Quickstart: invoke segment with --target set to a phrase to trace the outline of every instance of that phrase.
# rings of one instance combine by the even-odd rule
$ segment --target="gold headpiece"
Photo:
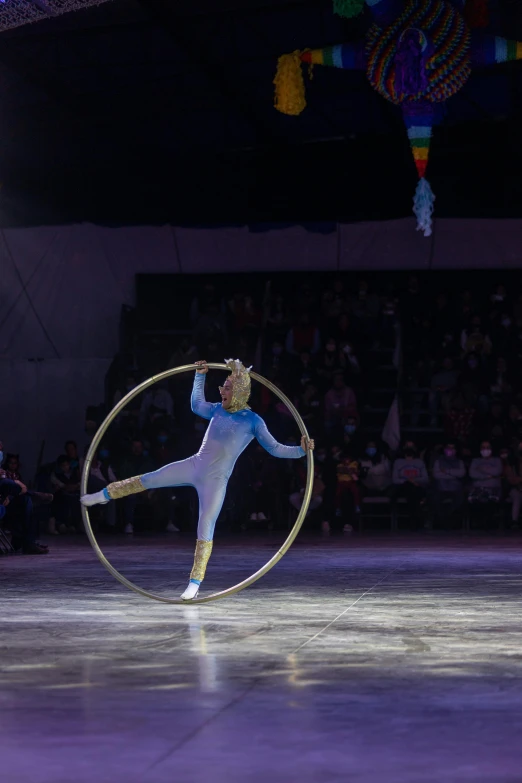
[[[245,368],[241,361],[237,359],[224,359],[227,368],[231,371],[230,379],[233,385],[231,405],[227,408],[227,412],[234,413],[242,409],[246,409],[250,408],[247,404],[250,396],[251,386],[250,371],[253,367]]]

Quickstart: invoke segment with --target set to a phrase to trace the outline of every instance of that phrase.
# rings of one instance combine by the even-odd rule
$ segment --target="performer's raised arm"
[[[203,360],[195,363],[197,369],[195,374],[193,388],[191,396],[191,408],[194,413],[203,418],[210,420],[218,404],[212,403],[206,401],[204,392],[205,382],[205,376],[208,371],[207,363]]]
[[[286,459],[297,459],[303,457],[308,449],[313,450],[315,445],[313,440],[306,439],[303,435],[301,439],[301,446],[289,446],[279,443],[270,433],[267,428],[265,423],[261,417],[255,417],[257,419],[254,430],[254,434],[257,440],[266,451],[274,457]]]

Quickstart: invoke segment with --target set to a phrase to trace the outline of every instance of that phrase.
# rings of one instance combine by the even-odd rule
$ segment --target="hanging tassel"
[[[489,17],[487,0],[466,0],[463,15],[468,26],[473,29],[478,28],[483,28],[487,26],[489,22]]]
[[[413,210],[417,220],[417,230],[423,231],[425,237],[429,237],[432,232],[432,217],[434,209],[434,205],[435,197],[428,181],[423,176],[419,181],[416,190],[413,202],[414,207]]]
[[[303,111],[306,106],[305,93],[305,88],[301,64],[301,52],[297,50],[290,54],[286,54],[279,57],[276,74],[274,80],[275,90],[274,105],[277,110],[284,114],[288,115],[297,116]]]
[[[363,11],[364,5],[364,0],[333,0],[333,10],[335,14],[348,19],[356,17]]]

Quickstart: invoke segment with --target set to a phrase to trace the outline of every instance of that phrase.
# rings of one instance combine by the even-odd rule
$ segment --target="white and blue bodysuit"
[[[249,409],[243,409],[233,413],[227,412],[220,403],[207,402],[204,395],[205,375],[196,373],[191,398],[192,412],[210,421],[198,453],[184,460],[169,464],[156,471],[141,476],[143,487],[148,490],[164,487],[183,486],[194,486],[198,493],[199,501],[198,540],[212,541],[216,522],[223,504],[229,479],[237,459],[254,438],[274,457],[296,459],[305,456],[305,451],[299,446],[286,446],[277,442],[269,432],[263,419]]]

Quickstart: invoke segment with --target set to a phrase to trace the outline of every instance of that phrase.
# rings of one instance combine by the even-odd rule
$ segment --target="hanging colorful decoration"
[[[418,183],[413,202],[413,211],[417,218],[417,228],[429,237],[432,232],[432,219],[435,197],[425,176],[433,128],[438,116],[437,106],[450,98],[462,88],[474,67],[497,64],[522,59],[522,43],[486,34],[470,27],[467,18],[474,19],[474,26],[482,26],[487,20],[486,0],[426,0],[365,0],[374,21],[363,40],[317,49],[298,50],[280,57],[275,80],[275,107],[284,114],[298,115],[306,108],[305,87],[301,65],[307,63],[310,69],[317,65],[364,71],[370,84],[382,97],[400,107],[418,175]],[[347,17],[359,14],[363,4],[360,0],[334,0],[334,12]]]

